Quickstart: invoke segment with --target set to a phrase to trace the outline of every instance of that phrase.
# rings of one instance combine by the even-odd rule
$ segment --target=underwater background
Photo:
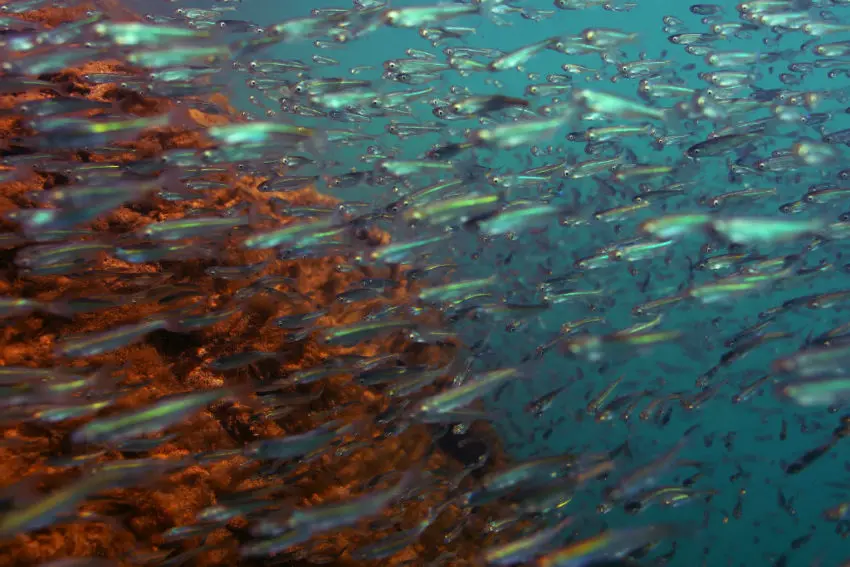
[[[121,564],[654,565],[847,565],[850,512],[848,333],[847,239],[850,66],[850,4],[836,1],[762,0],[695,5],[657,0],[575,0],[426,4],[422,2],[144,2],[87,6],[103,14],[46,47],[28,47],[29,38],[89,16],[82,13],[26,29],[23,9],[7,11],[3,24],[4,98],[3,174],[4,222],[3,348],[44,343],[30,358],[5,355],[8,417],[3,451],[31,457],[3,485],[42,473],[66,487],[66,468],[109,476],[104,484],[39,509],[8,503],[0,531],[10,542],[0,564],[31,565],[76,556],[98,565],[90,548],[21,555],[15,545],[32,546],[72,522],[127,520],[117,507],[96,508],[153,474],[140,459],[190,458],[197,469],[237,455],[246,461],[228,465],[253,475],[240,485],[230,476],[184,514],[162,517],[121,549],[107,545],[100,555]],[[19,92],[45,92],[27,80],[65,82],[72,67],[74,84],[94,84],[92,72],[127,74],[115,100],[162,99],[164,122],[92,128],[142,112],[120,108],[27,110]],[[154,274],[176,274],[168,285],[195,286],[190,304],[162,300],[163,281],[111,288],[117,264],[63,250],[68,272],[31,250],[50,242],[88,242],[93,233],[111,234],[97,251]],[[154,389],[144,380],[95,379],[69,393],[37,389],[21,367],[138,373],[136,378],[167,373],[182,386]],[[222,445],[213,435],[179,445],[190,417],[230,411],[216,406],[227,397],[239,400],[253,434]],[[67,288],[128,313],[155,295],[154,325],[129,338],[114,333],[130,320],[105,317],[59,333],[96,308],[62,303]],[[15,214],[51,200],[24,195],[24,171],[38,175],[40,192],[117,186],[129,196],[111,201],[103,193],[54,196],[71,221]],[[295,517],[323,502],[343,459],[376,450],[379,443],[397,443],[357,465],[355,485],[329,499],[361,498],[325,517]],[[76,173],[77,164],[143,139],[132,157],[115,158],[118,174]],[[222,391],[152,417],[135,414],[163,394]],[[67,48],[120,61],[116,68],[84,70],[95,56],[28,70]],[[264,459],[258,440],[305,434],[304,445]],[[195,35],[113,31],[108,22],[129,21],[135,13],[148,28],[194,30]],[[234,308],[239,327],[200,331],[221,321],[186,321],[224,307]],[[359,553],[376,533],[401,535],[396,551]],[[217,523],[198,520],[203,507],[230,508],[260,502]],[[139,218],[78,231],[126,206]],[[137,460],[142,473],[101,472],[104,462]],[[360,332],[350,344],[337,334],[364,320],[389,324]],[[95,399],[105,403],[53,420],[39,415],[48,409],[79,408]],[[59,456],[93,455],[92,447],[105,451],[84,465],[49,462]],[[429,450],[407,452],[404,432],[425,424],[415,435]],[[203,141],[170,146],[163,138],[185,131]],[[495,546],[542,534],[513,555]],[[222,126],[252,123],[304,128],[247,130]],[[161,438],[160,443],[126,452],[121,442]],[[161,353],[148,369],[139,351],[152,345]],[[150,252],[174,245],[188,248],[165,260]],[[312,475],[322,478],[296,494],[285,489]],[[172,218],[201,218],[192,229],[166,225]],[[191,48],[228,45],[226,52],[196,56]],[[101,520],[74,517],[92,500]],[[189,78],[170,81],[148,74],[186,71]],[[515,471],[505,489],[493,485],[500,471]],[[143,131],[154,129],[158,146],[145,149]],[[197,379],[188,358],[213,369]],[[62,162],[62,179],[37,165]],[[69,331],[98,333],[93,347]],[[421,21],[403,28],[389,11]],[[270,552],[256,543],[288,536]],[[351,382],[357,395],[329,396]],[[514,470],[523,463],[537,464],[525,478]],[[96,91],[56,94],[81,101]],[[160,64],[159,49],[175,54],[172,63]],[[261,492],[268,482],[282,482],[281,492]],[[285,226],[303,226],[303,232],[273,233]],[[401,469],[433,472],[409,478]],[[438,523],[444,502],[453,512]]]

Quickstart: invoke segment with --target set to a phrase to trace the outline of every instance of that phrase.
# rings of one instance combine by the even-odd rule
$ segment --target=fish
[[[667,468],[673,464],[674,459],[685,446],[688,441],[688,436],[699,426],[693,426],[684,435],[672,448],[646,465],[635,469],[624,477],[615,485],[606,491],[606,497],[610,500],[618,500],[632,495],[643,487],[656,481],[656,476],[665,472]]]
[[[203,392],[183,394],[161,399],[142,409],[110,417],[99,417],[76,429],[72,434],[72,440],[77,443],[114,443],[156,432],[181,421],[212,403],[235,393],[232,388],[220,388]]]
[[[529,536],[485,551],[484,560],[490,565],[512,565],[526,562],[543,553],[547,547],[551,545],[554,539],[573,523],[573,518],[567,518],[551,528]]]
[[[0,9],[0,236],[4,482],[0,520],[5,557],[97,565],[99,560],[156,565],[257,562],[454,564],[625,565],[694,562],[721,566],[749,557],[779,565],[820,561],[813,543],[848,534],[845,483],[834,481],[850,426],[848,399],[847,263],[843,246],[850,233],[847,181],[848,19],[843,0],[754,0],[676,5],[601,0],[409,2],[402,5],[381,0],[265,6],[262,21],[247,4],[226,0],[136,12],[119,0],[63,7],[43,0],[8,0]],[[815,475],[832,491],[807,529],[777,539]],[[98,550],[73,545],[69,535],[95,524],[104,537]],[[705,516],[697,533],[673,509],[688,503]],[[136,541],[132,551],[113,547],[129,525]],[[780,499],[753,499],[759,485],[775,486]]]
[[[671,526],[650,525],[643,527],[628,529],[606,531],[592,538],[588,538],[542,557],[537,563],[540,567],[584,565],[594,565],[598,562],[621,559],[631,552],[677,532],[679,530]]]

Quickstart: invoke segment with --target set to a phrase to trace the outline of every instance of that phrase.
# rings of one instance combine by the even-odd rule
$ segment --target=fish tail
[[[261,387],[260,381],[256,379],[250,379],[247,383],[226,387],[227,393],[222,397],[222,401],[229,400],[236,402],[249,408],[254,412],[261,412],[268,407],[263,404],[255,394]]]
[[[104,14],[107,20],[119,22],[126,21],[132,21],[137,20],[138,16],[125,7],[119,2],[116,0],[95,0],[94,3],[98,10]]]
[[[169,124],[174,127],[194,131],[198,130],[201,125],[194,119],[190,111],[190,107],[184,104],[182,105],[175,105],[166,115]]]
[[[502,0],[478,0],[479,14],[491,23],[497,26],[503,27],[506,26],[512,25],[501,18],[500,18],[496,12],[495,8],[502,4]]]
[[[664,130],[668,135],[672,134],[687,133],[684,124],[684,117],[678,109],[674,107],[667,108],[662,111],[661,122],[664,126]]]

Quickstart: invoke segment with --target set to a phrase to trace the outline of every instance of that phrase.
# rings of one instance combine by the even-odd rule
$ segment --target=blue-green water
[[[668,424],[660,425],[636,415],[653,399],[668,394],[697,395],[696,379],[715,365],[726,349],[722,342],[759,319],[757,314],[794,297],[846,288],[840,241],[810,253],[805,263],[834,262],[835,269],[707,304],[691,300],[666,311],[661,328],[684,330],[684,337],[673,344],[609,354],[595,363],[566,355],[556,347],[534,365],[532,378],[510,386],[488,405],[509,450],[517,458],[613,449],[627,441],[634,458],[624,469],[647,462],[674,444],[691,425],[701,426],[680,457],[699,464],[665,473],[658,483],[669,484],[701,471],[697,487],[719,491],[710,501],[675,509],[652,508],[637,515],[626,515],[618,508],[604,516],[589,514],[584,532],[591,534],[604,524],[620,526],[672,521],[697,525],[694,537],[681,539],[671,565],[838,565],[850,555],[846,542],[820,514],[847,497],[847,444],[840,442],[827,456],[796,476],[786,475],[781,466],[828,439],[840,416],[824,407],[800,408],[776,397],[769,382],[751,400],[735,405],[731,399],[744,385],[769,372],[773,360],[800,347],[804,340],[847,321],[842,307],[783,314],[769,329],[791,333],[794,337],[767,344],[718,372],[709,383],[719,390],[697,409],[687,411],[674,399],[659,406],[673,408]],[[543,232],[483,240],[470,231],[457,234],[449,248],[431,250],[427,263],[456,262],[455,279],[498,273],[501,283],[494,296],[532,301],[534,281],[573,270],[574,260],[591,254],[602,245],[634,235],[639,222],[667,213],[698,211],[697,197],[749,187],[776,187],[776,196],[723,208],[722,213],[788,219],[777,211],[781,204],[798,199],[812,183],[836,182],[847,148],[835,146],[840,159],[823,166],[799,166],[782,174],[750,175],[730,184],[728,167],[735,154],[694,163],[682,159],[683,151],[717,128],[770,115],[776,102],[724,119],[678,120],[656,128],[687,136],[687,143],[657,150],[646,136],[623,140],[634,162],[682,166],[665,180],[694,181],[685,198],[670,199],[616,223],[590,222],[587,226],[565,227],[551,222]],[[568,36],[589,28],[610,28],[639,34],[639,40],[615,50],[614,60],[669,59],[672,67],[662,78],[704,90],[710,87],[696,74],[714,70],[667,39],[674,32],[705,32],[708,26],[683,3],[641,0],[629,11],[613,12],[596,7],[575,11],[557,11],[548,19],[530,22],[513,13],[504,17],[511,25],[497,26],[478,17],[459,18],[451,24],[476,28],[464,42],[448,41],[434,49],[413,30],[382,29],[333,49],[315,49],[309,41],[272,47],[255,57],[308,60],[315,54],[336,58],[338,66],[311,66],[308,77],[351,77],[350,67],[374,66],[355,77],[374,81],[379,93],[405,87],[380,80],[385,60],[404,58],[406,48],[427,50],[443,61],[442,47],[460,45],[511,50],[547,37]],[[604,316],[605,324],[591,327],[593,333],[625,328],[637,321],[630,311],[638,303],[680,291],[688,281],[711,282],[712,275],[691,270],[707,238],[699,235],[676,243],[669,255],[634,263],[634,276],[623,262],[590,272],[575,288],[605,290],[598,298],[553,306],[515,332],[505,332],[504,321],[463,321],[454,326],[469,343],[488,335],[491,347],[477,362],[483,369],[516,364],[555,336],[563,323],[594,315]],[[394,120],[432,123],[432,99],[446,99],[450,91],[523,97],[527,84],[544,82],[546,73],[559,73],[562,63],[576,63],[600,70],[601,80],[575,75],[572,85],[622,94],[636,100],[637,79],[622,78],[596,54],[570,56],[546,50],[516,70],[463,75],[450,69],[433,82],[434,94],[410,106],[414,115]],[[845,74],[831,80],[818,68],[796,86],[785,86],[777,79],[791,61],[813,61],[817,57],[799,48],[808,37],[797,31],[779,35],[763,27],[742,37],[726,37],[711,44],[711,49],[781,53],[777,61],[739,67],[756,75],[758,88],[822,92],[826,101],[800,113],[831,112],[826,131],[846,128],[843,93],[850,84]],[[375,136],[370,143],[331,147],[323,158],[337,163],[323,174],[372,167],[361,159],[369,144],[396,158],[414,159],[435,145],[463,139],[466,130],[482,126],[475,120],[444,122],[442,131],[403,141],[384,132],[388,119],[376,117],[359,124],[336,124]],[[580,144],[565,141],[566,133],[597,124],[652,124],[652,120],[615,120],[574,123],[537,142],[538,149],[552,148],[551,155],[534,155],[529,145],[507,150],[474,150],[475,159],[493,169],[511,172],[565,159],[570,163],[590,159]],[[545,188],[560,186],[559,203],[580,203],[579,213],[589,218],[594,211],[625,203],[638,191],[635,183],[615,184],[616,196],[592,179],[552,179]],[[624,378],[615,395],[644,390],[651,392],[626,424],[616,412],[613,420],[599,423],[584,411],[589,399],[618,377]],[[345,2],[316,4],[243,2],[233,16],[265,26],[307,13],[310,8],[349,8]],[[343,200],[383,204],[431,179],[415,177],[381,186],[360,186],[333,193]],[[763,136],[753,153],[763,157],[807,137],[818,138],[819,132],[800,123],[785,124],[786,133]],[[243,109],[260,118],[263,111],[247,102],[247,95],[256,94],[268,109],[276,110],[275,101],[245,87],[246,73],[235,73],[233,88]],[[529,401],[566,384],[550,410],[535,420],[522,410]],[[799,252],[807,242],[799,240],[786,245],[761,245],[747,250],[772,257]],[[597,486],[577,496],[566,512],[593,509],[601,496]],[[843,209],[830,205],[803,212],[796,218],[836,217]],[[394,238],[402,239],[423,233],[396,221],[390,224]],[[711,21],[739,22],[733,2],[722,2],[723,12]],[[511,191],[511,200],[538,195],[544,188],[538,186]],[[323,128],[329,121],[288,116],[287,120]],[[661,17],[670,15],[683,22],[665,33]],[[793,501],[794,515],[778,506],[778,493]],[[551,3],[528,1],[517,5],[552,10]],[[812,540],[793,550],[790,542],[808,533]],[[846,22],[846,9],[823,7]],[[753,93],[748,86],[735,94],[743,99]],[[532,109],[552,101],[532,98]],[[787,439],[780,440],[781,424],[787,424]],[[571,104],[568,92],[556,104]],[[810,17],[817,20],[819,8],[810,8]],[[610,182],[611,171],[596,176]],[[396,8],[416,3],[394,2]]]

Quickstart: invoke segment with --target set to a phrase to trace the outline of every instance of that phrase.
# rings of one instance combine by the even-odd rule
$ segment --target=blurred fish
[[[818,562],[801,548],[850,533],[841,465],[809,470],[841,458],[850,418],[840,413],[850,399],[845,243],[850,235],[848,169],[846,0],[749,0],[736,4],[658,4],[602,0],[414,2],[403,6],[376,0],[270,9],[260,26],[239,2],[225,0],[139,15],[113,1],[78,6],[41,0],[9,0],[0,7],[0,214],[3,446],[8,484],[0,496],[0,526],[10,560],[98,566],[100,554],[128,564],[398,562],[412,565],[521,564],[594,566],[693,563],[694,542],[703,564]],[[803,493],[823,512],[822,521],[781,539]],[[705,521],[696,537],[671,508],[698,505]],[[72,545],[79,521],[97,525],[96,547]],[[756,495],[758,484],[778,486],[780,514]],[[703,434],[696,461],[680,458],[693,445],[695,411]],[[133,552],[113,547],[129,525],[136,541]],[[776,465],[777,451],[819,437]],[[734,521],[746,538],[732,546],[726,523]],[[821,503],[806,474],[833,492]]]
[[[178,395],[161,399],[147,407],[110,417],[96,418],[73,432],[72,439],[78,443],[114,443],[140,436],[158,432],[165,428],[180,422],[212,403],[226,397],[233,396],[237,391],[232,388],[220,388],[203,392]]]

